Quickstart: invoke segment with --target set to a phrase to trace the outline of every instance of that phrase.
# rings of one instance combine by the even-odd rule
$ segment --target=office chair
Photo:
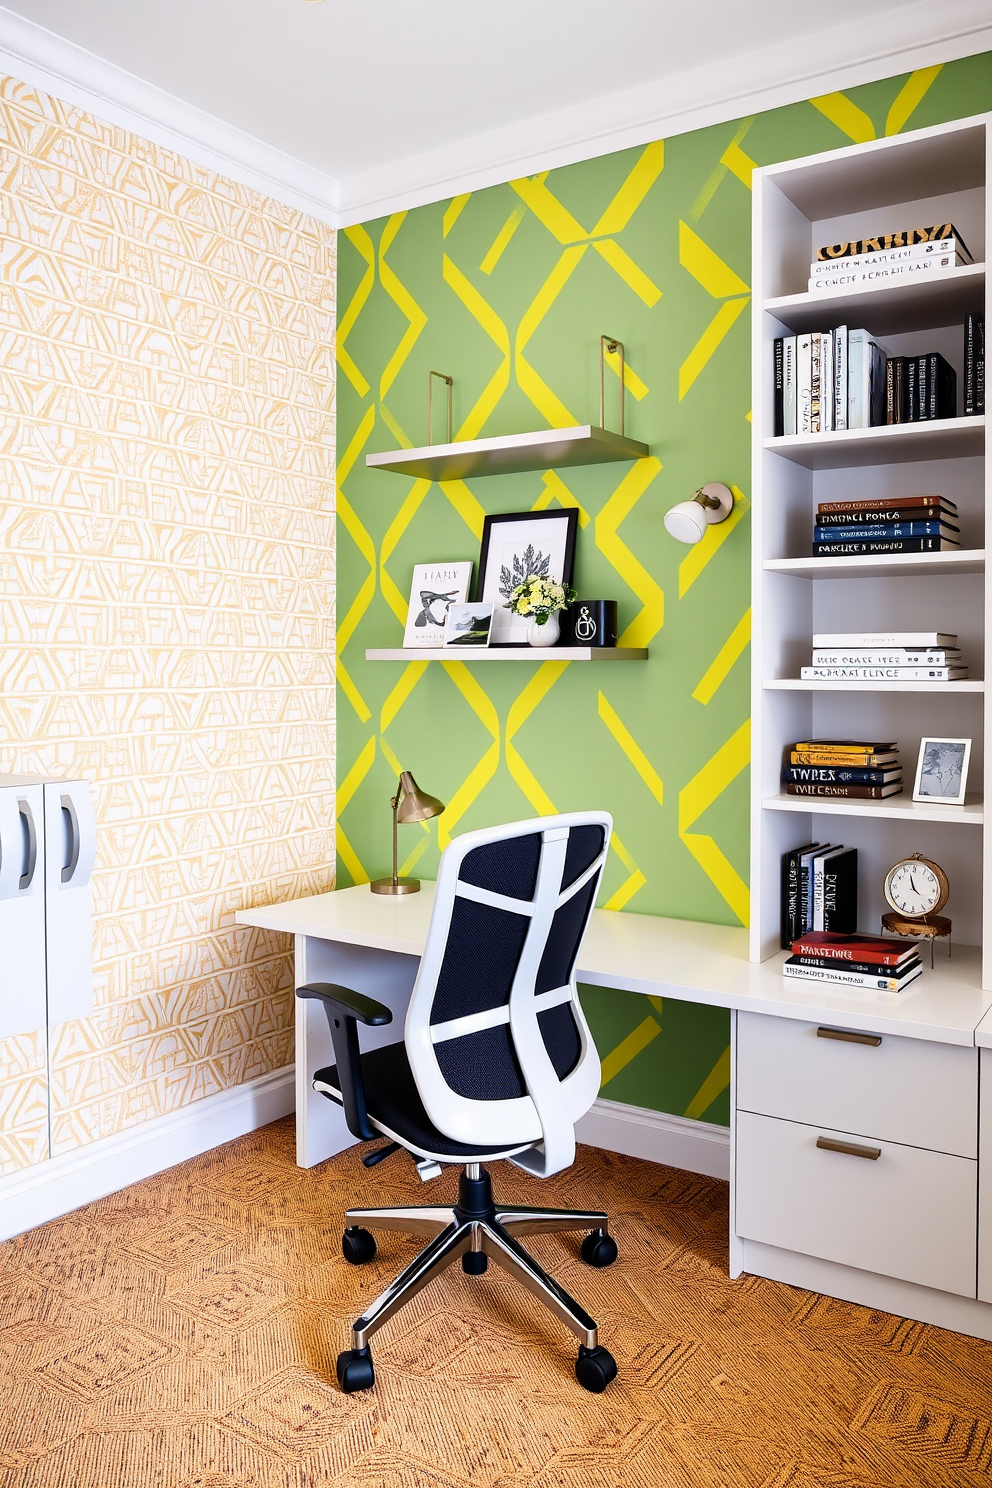
[[[297,996],[321,1000],[329,1021],[337,1064],[314,1073],[313,1088],[342,1105],[350,1132],[363,1141],[382,1133],[390,1143],[362,1159],[370,1166],[402,1147],[413,1155],[423,1178],[436,1177],[444,1163],[464,1165],[455,1205],[349,1210],[341,1249],[352,1264],[368,1263],[377,1251],[368,1227],[431,1236],[430,1243],[367,1309],[352,1327],[352,1346],[337,1358],[337,1377],[345,1393],[372,1388],[375,1376],[368,1339],[456,1257],[470,1276],[485,1273],[490,1257],[505,1268],[580,1338],[576,1377],[584,1388],[599,1393],[616,1377],[617,1363],[598,1341],[596,1322],[528,1254],[517,1237],[531,1233],[588,1229],[580,1254],[593,1267],[607,1266],[618,1256],[605,1213],[537,1208],[495,1201],[485,1163],[505,1158],[534,1175],[549,1176],[571,1165],[575,1154],[574,1122],[590,1108],[600,1089],[600,1062],[576,993],[574,966],[603,872],[613,820],[605,812],[580,812],[530,820],[468,833],[452,841],[442,855],[428,937],[409,1005],[403,1041],[360,1054],[357,1023],[379,1027],[392,1021],[390,1010],[369,996],[329,983],[297,988]]]

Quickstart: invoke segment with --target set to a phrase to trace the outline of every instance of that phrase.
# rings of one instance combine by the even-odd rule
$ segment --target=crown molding
[[[519,123],[339,180],[337,202],[341,227],[610,153],[921,68],[992,50],[992,33],[987,0],[919,0],[900,9],[897,31],[892,12],[825,29],[814,37],[782,43],[653,83]]]
[[[0,7],[0,71],[204,166],[336,227],[337,182],[331,177],[140,78],[19,15]]]

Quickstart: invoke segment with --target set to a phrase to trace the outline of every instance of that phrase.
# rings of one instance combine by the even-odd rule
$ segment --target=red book
[[[817,931],[808,933],[792,943],[792,954],[801,956],[805,955],[830,958],[839,962],[849,961],[876,964],[880,966],[896,966],[908,956],[917,952],[917,945],[910,941],[887,939],[861,935],[842,935],[830,932]]]

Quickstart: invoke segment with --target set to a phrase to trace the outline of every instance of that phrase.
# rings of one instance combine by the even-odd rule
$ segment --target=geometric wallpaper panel
[[[234,926],[237,908],[330,888],[334,862],[333,540],[335,233],[300,213],[10,79],[1,80],[0,103],[0,770],[80,775],[90,780],[99,824],[94,891],[95,1013],[54,1030],[51,1087],[53,1150],[57,1154],[285,1065],[292,1060],[292,948],[286,937]],[[23,1038],[0,1043],[0,1174],[45,1156],[44,1040]]]
[[[985,54],[467,194],[344,230],[339,243],[338,674],[338,881],[362,882],[389,867],[388,801],[399,766],[448,804],[438,822],[402,829],[403,870],[434,876],[439,850],[453,833],[546,811],[605,806],[615,817],[615,837],[600,902],[605,908],[733,924],[747,923],[750,391],[749,373],[751,170],[761,165],[959,116],[988,107],[992,57]],[[365,663],[365,647],[399,645],[414,563],[477,558],[484,513],[577,507],[576,584],[583,596],[617,598],[623,642],[651,648],[647,663],[596,667],[547,659],[537,664]],[[598,348],[603,332],[626,345],[627,433],[649,444],[650,456],[633,463],[434,483],[366,468],[366,453],[426,443],[427,374],[432,368],[452,375],[456,440],[598,420]],[[605,1096],[713,1121],[728,1119],[727,1016],[600,989],[584,989],[583,998],[603,1057]],[[673,542],[661,526],[666,508],[714,479],[735,489],[734,514],[694,549]],[[616,426],[619,363],[607,373],[607,423]]]

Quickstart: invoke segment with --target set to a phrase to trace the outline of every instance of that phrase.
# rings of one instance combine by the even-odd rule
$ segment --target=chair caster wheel
[[[338,1356],[336,1369],[339,1383],[343,1393],[352,1393],[372,1389],[375,1383],[374,1369],[369,1348],[345,1350]]]
[[[594,1230],[587,1235],[581,1244],[581,1256],[586,1263],[597,1268],[602,1268],[614,1263],[618,1254],[618,1248],[614,1238],[600,1230]]]
[[[612,1355],[602,1345],[589,1350],[584,1346],[580,1346],[578,1358],[575,1367],[576,1378],[583,1388],[593,1393],[602,1393],[617,1374],[618,1368]]]
[[[369,1262],[375,1258],[377,1248],[375,1239],[370,1232],[360,1227],[354,1226],[345,1229],[342,1238],[342,1252],[345,1260],[354,1265],[360,1265]]]

